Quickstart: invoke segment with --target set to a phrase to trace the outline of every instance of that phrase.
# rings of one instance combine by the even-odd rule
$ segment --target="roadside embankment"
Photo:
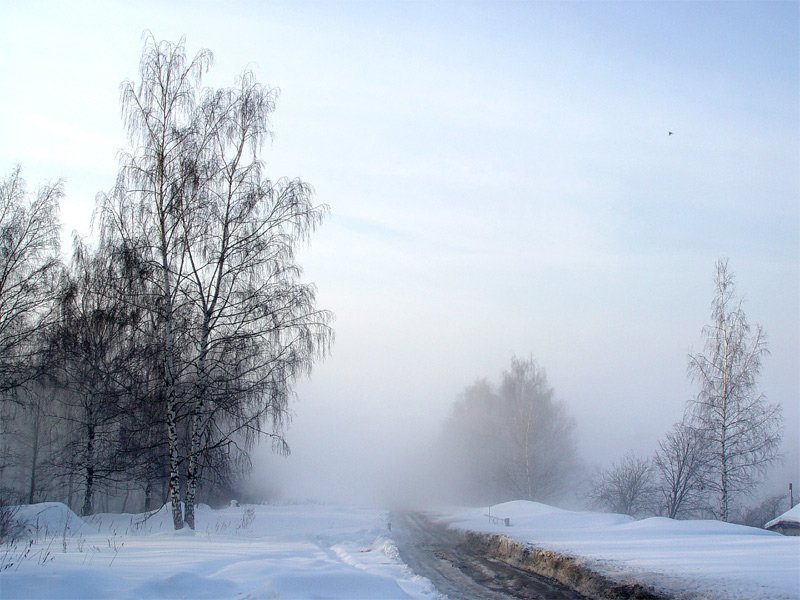
[[[513,501],[494,506],[442,511],[433,520],[461,532],[474,532],[488,537],[473,540],[499,559],[544,574],[596,598],[669,598],[684,600],[800,600],[800,580],[800,538],[785,536],[761,529],[711,520],[675,520],[664,517],[652,517],[638,520],[626,515],[567,510],[535,502]],[[487,513],[502,520],[502,524],[486,517]]]
[[[671,596],[635,581],[615,581],[588,568],[580,559],[521,543],[505,535],[491,534],[460,530],[464,543],[492,558],[529,573],[554,580],[578,592],[582,595],[597,600],[613,599],[626,600],[671,600]]]

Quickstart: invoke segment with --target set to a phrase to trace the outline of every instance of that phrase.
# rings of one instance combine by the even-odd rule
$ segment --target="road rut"
[[[537,576],[490,557],[466,541],[462,534],[441,524],[433,522],[420,513],[394,513],[392,520],[395,533],[394,538],[402,560],[416,573],[429,579],[439,592],[454,600],[584,600],[587,598],[555,581],[544,577]]]

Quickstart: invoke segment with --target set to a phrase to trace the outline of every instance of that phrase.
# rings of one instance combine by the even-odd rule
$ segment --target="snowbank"
[[[95,529],[86,523],[64,504],[59,502],[48,502],[14,507],[15,513],[15,518],[20,524],[22,528],[22,537],[28,539],[47,538],[57,535],[70,537],[82,534],[96,533]]]
[[[505,535],[520,543],[574,557],[592,570],[615,581],[640,583],[677,598],[717,598],[731,600],[797,600],[800,596],[800,539],[786,537],[764,530],[713,521],[680,521],[664,518],[653,518],[637,521],[625,515],[568,511],[537,503],[519,501],[490,507],[492,516],[510,519],[511,527],[490,523],[483,508],[442,516],[443,520],[460,529]]]
[[[173,531],[169,506],[151,514],[98,515],[82,520],[59,502],[20,507],[19,514],[27,526],[28,537],[0,547],[0,596],[5,600],[39,598],[108,598],[131,599],[182,598],[211,599],[258,598],[441,599],[428,580],[415,575],[402,563],[386,525],[387,514],[381,510],[325,505],[233,506],[216,511],[200,505],[197,511],[198,530]],[[762,530],[712,521],[675,521],[661,517],[639,521],[623,515],[568,511],[532,502],[512,502],[491,507],[492,516],[510,519],[511,527],[490,523],[485,509],[451,511],[440,519],[459,529],[508,536],[523,546],[570,557],[575,562],[615,582],[637,582],[679,599],[784,600],[800,598],[800,540]]]
[[[320,505],[266,506],[233,506],[216,512],[202,505],[197,512],[197,530],[172,531],[170,507],[145,515],[96,515],[87,519],[88,525],[61,504],[60,515],[68,517],[70,531],[80,531],[78,536],[62,536],[63,528],[51,539],[43,537],[0,549],[0,585],[2,600],[79,598],[152,599],[188,598],[216,600],[250,598],[357,598],[434,600],[440,598],[428,581],[414,575],[400,560],[386,528],[386,513],[380,510]],[[26,513],[38,514],[40,525],[46,522],[63,527],[62,521],[50,507],[25,507]]]

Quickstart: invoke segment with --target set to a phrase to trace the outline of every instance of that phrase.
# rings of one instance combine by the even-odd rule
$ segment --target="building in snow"
[[[778,517],[770,521],[765,525],[765,529],[787,535],[800,535],[800,503]]]

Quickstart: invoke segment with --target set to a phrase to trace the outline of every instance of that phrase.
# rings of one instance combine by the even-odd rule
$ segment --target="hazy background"
[[[786,464],[772,473],[769,492],[800,484],[800,15],[797,3],[526,2],[17,2],[4,0],[0,27],[0,170],[5,176],[18,161],[29,184],[66,177],[65,252],[72,229],[87,234],[96,192],[112,187],[117,169],[116,150],[125,144],[119,106],[119,83],[136,77],[144,29],[172,42],[186,34],[189,55],[206,46],[217,59],[205,83],[222,87],[249,66],[261,82],[280,88],[272,146],[264,154],[270,176],[300,176],[333,211],[301,257],[306,279],[319,285],[318,305],[336,312],[334,354],[316,368],[312,380],[299,384],[289,460],[274,458],[265,450],[257,462],[257,480],[289,496],[381,500],[409,483],[404,474],[424,458],[457,394],[481,376],[497,380],[513,354],[536,357],[577,420],[581,452],[590,464],[605,464],[631,449],[650,455],[695,390],[686,380],[687,351],[702,349],[701,328],[709,321],[714,261],[728,255],[750,322],[763,324],[771,343],[760,386],[769,399],[784,407]]]

